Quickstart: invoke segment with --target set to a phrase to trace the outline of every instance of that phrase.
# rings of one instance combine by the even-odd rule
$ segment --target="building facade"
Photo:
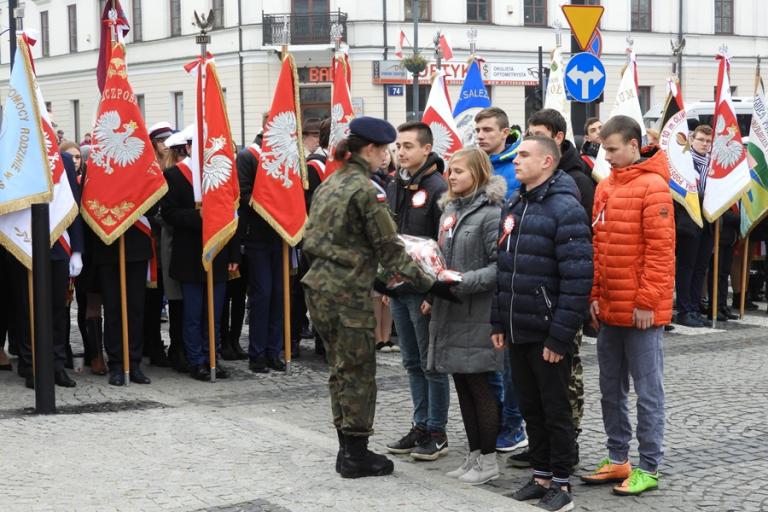
[[[269,108],[279,72],[279,37],[285,29],[290,33],[289,50],[296,58],[301,85],[301,98],[305,117],[321,117],[329,111],[331,90],[329,67],[334,47],[330,34],[332,24],[341,24],[350,53],[353,103],[358,113],[386,118],[396,125],[406,120],[411,110],[412,86],[393,51],[401,29],[413,43],[412,0],[121,0],[132,29],[126,39],[130,80],[148,124],[164,120],[181,129],[192,120],[194,104],[194,82],[182,69],[200,51],[195,42],[194,12],[214,11],[216,24],[209,49],[215,56],[225,94],[234,139],[240,144],[250,142],[259,131],[263,112]],[[717,68],[714,55],[724,43],[733,57],[732,78],[735,96],[752,96],[757,55],[768,56],[768,2],[754,0],[602,0],[605,11],[599,26],[603,42],[602,59],[608,75],[603,104],[593,107],[603,119],[609,115],[626,55],[627,37],[631,35],[638,60],[641,105],[646,109],[665,100],[667,79],[673,70],[670,40],[677,40],[681,30],[686,41],[682,61],[682,79],[686,101],[713,99]],[[537,105],[538,49],[543,48],[545,68],[555,41],[554,24],[562,23],[565,58],[569,57],[569,31],[560,8],[562,0],[421,0],[418,44],[434,68],[434,35],[438,30],[447,35],[455,54],[451,61],[442,63],[449,76],[451,97],[456,97],[469,55],[468,28],[477,29],[476,54],[484,58],[492,103],[508,111],[511,122],[521,124]],[[42,90],[56,122],[68,138],[78,140],[91,129],[99,100],[95,71],[98,56],[101,10],[105,0],[18,0],[24,7],[23,27],[40,34],[33,52]],[[0,40],[0,100],[6,97],[9,69],[9,40],[6,32]],[[8,0],[0,1],[0,31],[8,27]],[[422,109],[428,92],[428,68],[420,87]],[[412,43],[404,44],[405,53],[412,53]],[[598,5],[596,0],[571,1]],[[583,130],[574,123],[576,134]]]

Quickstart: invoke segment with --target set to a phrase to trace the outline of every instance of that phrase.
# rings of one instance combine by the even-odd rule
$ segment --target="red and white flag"
[[[100,91],[103,92],[110,60],[111,60],[112,40],[112,26],[114,25],[119,41],[123,37],[128,34],[130,27],[119,0],[106,0],[104,8],[101,17],[101,23],[99,55],[97,67],[97,83]],[[111,10],[115,10],[114,15],[110,16]]]
[[[463,147],[459,132],[452,114],[452,109],[445,79],[443,74],[438,74],[433,81],[422,121],[430,127],[433,137],[433,143],[432,150],[447,162],[454,153]]]
[[[729,76],[730,58],[723,53],[719,53],[716,57],[719,62],[716,103],[715,107],[713,140],[709,167],[704,188],[703,215],[709,222],[713,222],[742,196],[750,186],[750,172],[745,150],[731,97]]]
[[[83,218],[105,244],[109,245],[116,240],[166,193],[167,185],[161,169],[156,159],[136,98],[128,81],[124,44],[113,43],[104,90],[97,113],[96,123],[92,132],[92,143],[87,165],[88,171],[83,185],[81,211]]]
[[[438,45],[440,49],[442,54],[442,58],[447,61],[453,59],[453,52],[445,34],[441,34],[438,40]]]
[[[400,59],[402,59],[404,55],[403,52],[403,46],[406,41],[408,41],[406,37],[405,32],[401,29],[398,37],[395,49],[395,55]]]
[[[185,66],[186,72],[192,72],[196,79],[196,125],[191,162],[193,190],[196,194],[195,200],[202,203],[203,243],[202,263],[205,270],[209,272],[214,259],[236,232],[238,220],[236,211],[239,203],[239,186],[235,164],[235,147],[232,139],[228,117],[213,57],[209,54],[205,57],[200,57]]]
[[[30,61],[33,77],[33,85],[36,98],[37,116],[40,118],[47,156],[52,176],[53,193],[49,206],[50,243],[52,247],[78,215],[78,207],[64,169],[57,140],[47,110],[41,106],[46,105],[34,73],[34,64],[29,46],[33,46],[36,42],[23,33],[21,37],[24,43],[21,47]],[[31,207],[0,216],[0,243],[28,269],[32,267]],[[19,67],[25,64],[17,61]]]
[[[334,76],[331,111],[331,121],[329,143],[329,153],[324,173],[324,180],[342,165],[334,159],[335,149],[338,144],[349,135],[349,124],[355,116],[351,101],[348,77],[351,76],[351,70],[345,55],[336,55],[333,61]]]
[[[250,204],[290,246],[295,246],[302,238],[307,215],[304,191],[308,186],[304,150],[302,142],[298,82],[294,60],[290,54],[284,58],[267,122],[264,129],[261,152]]]

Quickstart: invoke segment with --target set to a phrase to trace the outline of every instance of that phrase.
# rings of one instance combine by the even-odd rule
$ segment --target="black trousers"
[[[122,332],[121,297],[120,289],[119,268],[117,264],[99,265],[98,269],[104,310],[104,341],[110,371],[123,371]],[[128,321],[129,353],[131,367],[136,368],[140,365],[143,351],[143,328],[147,265],[147,261],[126,262],[127,313]]]
[[[247,273],[248,263],[246,260],[247,256],[243,255],[243,261],[239,266],[240,274],[239,278],[228,281],[226,285],[226,293],[220,326],[220,339],[223,344],[231,335],[235,343],[240,343],[240,338],[245,317],[245,312],[246,296],[248,284],[248,277]]]
[[[170,342],[169,353],[173,353],[175,351],[184,349],[183,332],[183,300],[169,300],[168,303],[169,329],[169,334]]]
[[[29,318],[28,281],[28,270],[11,254],[2,248],[2,264],[3,284],[8,286],[1,289],[10,293],[4,293],[7,309],[7,324],[9,347],[9,352],[20,354],[19,367],[24,368],[25,366],[31,370],[31,357],[26,361],[21,358],[22,345],[29,344],[31,335]]]
[[[676,307],[679,315],[687,313],[698,313],[702,289],[712,255],[713,239],[708,226],[706,225],[705,229],[697,236],[692,237],[678,236],[676,242],[676,272],[675,276],[676,290]]]
[[[164,291],[163,290],[162,277],[161,272],[158,272],[157,288],[148,288],[145,290],[144,307],[143,332],[144,336],[144,354],[148,356],[155,357],[159,356],[164,350],[164,346],[161,334],[161,315]]]
[[[728,307],[727,297],[728,295],[728,283],[731,271],[732,261],[733,263],[734,246],[721,244],[719,248],[718,260],[718,310],[722,310]],[[708,291],[710,299],[710,304],[712,304],[714,267],[714,259],[713,257],[709,267],[708,287]]]
[[[531,464],[534,471],[547,474],[551,472],[555,478],[569,478],[574,457],[575,433],[572,412],[569,400],[568,390],[572,361],[571,355],[566,355],[559,363],[550,363],[543,360],[543,343],[528,343],[526,344],[512,344],[510,348],[510,358],[516,398],[525,421],[529,442],[529,451]]]
[[[65,368],[66,350],[70,320],[69,315],[69,308],[66,302],[67,298],[69,279],[69,268],[68,261],[51,261],[51,294],[53,338],[53,349],[55,370],[61,370]],[[19,332],[23,332],[19,345],[19,366],[30,368],[33,366],[33,361],[30,331],[29,295],[27,282],[26,269],[22,268],[16,273],[15,280],[18,284],[19,293],[15,295],[16,304],[14,308],[15,314],[13,321],[18,323]]]
[[[499,430],[499,402],[490,383],[490,372],[470,374],[453,374],[454,383],[457,391],[462,418],[467,436],[470,451],[480,450],[483,455],[495,452],[496,441]]]

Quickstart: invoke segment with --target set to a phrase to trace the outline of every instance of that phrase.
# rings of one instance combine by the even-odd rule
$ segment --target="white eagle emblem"
[[[726,169],[730,168],[734,165],[741,159],[744,149],[741,141],[734,140],[736,133],[735,125],[726,127],[724,118],[720,116],[717,121],[716,128],[716,132],[712,149],[712,158],[720,167]],[[727,130],[727,134],[722,133]]]
[[[430,128],[433,135],[433,143],[432,150],[439,156],[444,159],[448,158],[452,155],[448,153],[454,145],[454,137],[450,130],[443,124],[435,121],[430,123]]]
[[[216,153],[226,146],[226,138],[222,136],[209,139],[204,150],[204,162],[202,180],[202,185],[203,193],[206,194],[210,191],[215,190],[229,180],[232,170],[232,160],[225,155]]]
[[[60,157],[59,153],[53,151],[53,144],[50,137],[49,132],[43,129],[44,141],[45,139],[46,152],[48,157],[50,169],[53,172],[57,162],[59,161]]]
[[[347,137],[349,133],[349,120],[345,119],[344,112],[342,105],[337,103],[332,106],[331,115],[331,128],[329,136],[329,146],[335,148],[338,144],[341,141]]]
[[[107,111],[100,116],[94,129],[93,138],[93,143],[91,147],[91,157],[96,164],[104,168],[106,174],[111,175],[114,171],[110,164],[115,163],[123,167],[132,164],[142,155],[144,148],[144,141],[137,137],[132,136],[138,126],[134,120],[123,124],[118,111]],[[123,131],[118,131],[121,127]]]
[[[264,132],[264,146],[269,150],[262,153],[263,166],[269,177],[282,180],[285,188],[291,187],[293,183],[289,174],[299,175],[299,158],[297,124],[295,113],[288,111],[277,114],[268,124]]]

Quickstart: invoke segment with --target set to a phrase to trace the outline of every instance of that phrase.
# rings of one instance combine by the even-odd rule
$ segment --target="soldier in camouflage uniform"
[[[393,471],[393,463],[385,457],[367,450],[368,437],[372,435],[376,401],[374,315],[370,295],[376,277],[379,264],[388,271],[397,272],[419,290],[448,298],[455,298],[444,283],[436,282],[422,271],[407,254],[396,233],[396,227],[383,200],[370,180],[372,169],[378,168],[390,143],[397,137],[394,128],[386,121],[363,116],[350,122],[350,137],[338,146],[336,158],[343,158],[348,150],[351,154],[345,166],[330,176],[315,192],[302,246],[312,265],[302,281],[306,289],[306,301],[314,325],[324,341],[330,368],[329,383],[333,420],[338,433],[340,446],[336,470],[345,478],[386,475]],[[389,293],[380,281],[376,290]]]

